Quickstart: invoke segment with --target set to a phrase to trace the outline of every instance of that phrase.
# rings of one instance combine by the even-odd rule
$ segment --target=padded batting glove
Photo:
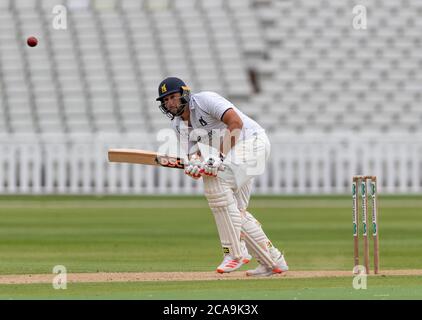
[[[202,161],[201,161],[199,156],[197,155],[193,155],[190,159],[185,167],[185,171],[184,169],[185,174],[195,179],[197,179],[201,177],[202,173]]]
[[[224,158],[221,154],[219,158],[218,156],[210,155],[202,164],[202,173],[203,175],[212,176],[216,177],[219,169],[222,164]]]

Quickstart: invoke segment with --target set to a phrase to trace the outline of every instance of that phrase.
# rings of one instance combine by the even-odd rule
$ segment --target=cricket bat
[[[185,165],[185,159],[181,158],[177,156],[171,156],[157,153],[152,151],[148,151],[135,149],[108,149],[108,158],[109,162],[130,163],[135,164],[139,164],[159,166],[173,168],[184,169]]]

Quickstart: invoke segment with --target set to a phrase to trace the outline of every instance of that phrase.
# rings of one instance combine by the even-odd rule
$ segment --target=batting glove
[[[185,167],[185,171],[184,169],[185,174],[195,179],[197,179],[201,177],[202,173],[202,161],[201,161],[199,156],[197,155],[193,155],[190,159]]]
[[[202,164],[202,173],[203,175],[212,176],[216,177],[218,173],[219,168],[221,165],[223,160],[222,157],[218,157],[213,155],[210,155]]]

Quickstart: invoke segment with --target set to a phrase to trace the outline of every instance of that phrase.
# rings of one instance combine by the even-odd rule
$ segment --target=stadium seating
[[[168,1],[112,0],[104,1],[72,0],[66,1],[0,0],[0,134],[32,134],[38,138],[65,134],[70,140],[75,135],[117,134],[126,133],[143,134],[168,126],[168,119],[161,114],[155,101],[157,85],[165,76],[179,76],[189,83],[194,91],[213,90],[228,98],[259,122],[272,134],[291,132],[308,134],[341,132],[359,134],[420,133],[422,128],[421,88],[422,42],[420,35],[422,3],[416,0],[359,1],[368,9],[368,25],[366,30],[355,30],[352,26],[354,1],[316,0],[285,1],[271,0],[236,0],[224,1],[192,0]],[[68,8],[67,30],[55,30],[52,26],[52,7],[64,3]],[[37,48],[26,47],[25,39],[32,35],[40,39]]]

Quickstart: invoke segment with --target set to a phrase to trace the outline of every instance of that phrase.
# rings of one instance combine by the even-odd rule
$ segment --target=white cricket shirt
[[[183,121],[181,117],[175,117],[172,123],[173,128],[181,141],[189,141],[188,148],[190,154],[196,151],[192,149],[197,142],[216,146],[218,145],[223,137],[222,131],[228,127],[222,120],[226,111],[233,109],[239,116],[244,124],[238,141],[245,140],[257,133],[265,131],[259,124],[243,113],[229,101],[215,92],[205,91],[196,94],[192,94],[189,102],[191,127],[187,127],[187,122]]]

